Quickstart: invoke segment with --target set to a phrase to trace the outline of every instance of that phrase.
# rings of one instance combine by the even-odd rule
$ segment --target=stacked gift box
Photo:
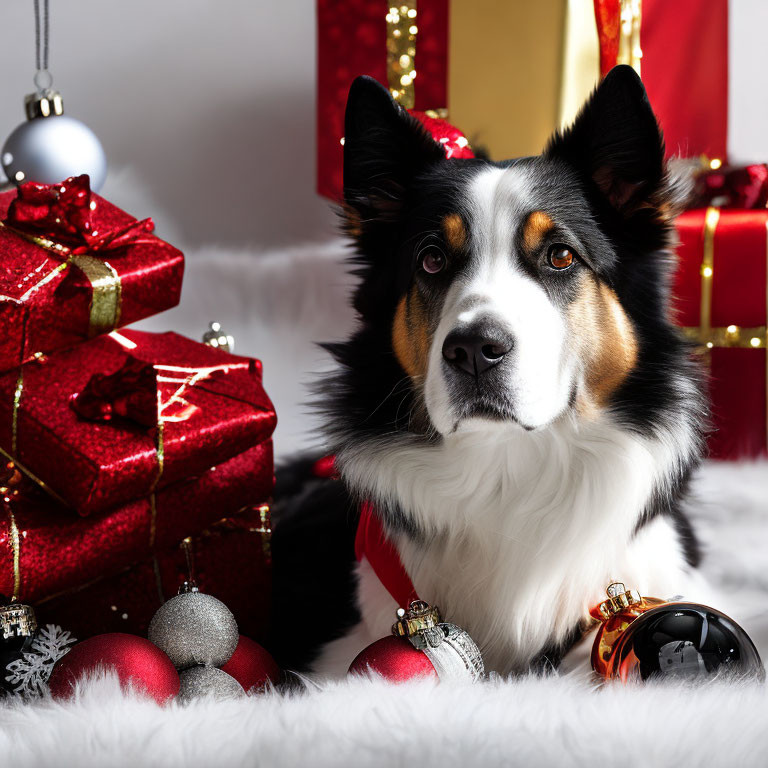
[[[178,304],[184,261],[181,252],[154,236],[151,220],[140,222],[89,191],[87,176],[50,186],[31,184],[0,194],[0,328],[0,452],[4,458],[1,486],[0,539],[0,594],[36,605],[40,622],[57,621],[81,638],[108,630],[143,634],[154,612],[185,580],[194,579],[201,589],[225,601],[250,637],[263,637],[268,616],[269,574],[269,503],[273,484],[272,434],[276,420],[273,406],[263,389],[261,363],[177,335],[115,329]]]
[[[640,72],[665,135],[668,154],[698,158],[709,171],[699,177],[692,209],[680,216],[677,225],[680,242],[674,299],[675,317],[694,343],[709,374],[713,429],[709,443],[710,455],[719,458],[768,455],[768,408],[766,296],[768,168],[762,165],[727,168],[729,7],[727,0],[694,0],[679,4],[671,15],[666,0],[580,0],[572,2],[498,4],[490,0],[317,0],[318,32],[317,190],[336,201],[341,197],[344,111],[349,86],[356,75],[368,74],[388,86],[394,98],[418,117],[445,117],[495,160],[540,153],[553,129],[570,122],[598,79],[618,63],[630,64]],[[521,60],[536,61],[536,67],[520,67]],[[439,141],[448,141],[445,125]]]

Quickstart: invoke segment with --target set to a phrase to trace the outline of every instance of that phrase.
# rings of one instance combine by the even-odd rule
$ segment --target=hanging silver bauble
[[[98,191],[106,179],[107,167],[106,155],[98,138],[85,124],[64,114],[61,96],[57,91],[48,90],[41,93],[30,94],[25,99],[27,121],[18,126],[9,136],[0,153],[3,168],[9,180],[15,182],[34,181],[47,184],[55,184],[73,176],[85,173],[89,174],[91,190]]]
[[[177,669],[184,669],[197,665],[222,666],[231,658],[240,639],[236,620],[225,604],[213,596],[201,593],[193,586],[186,591],[170,599],[158,609],[151,621],[148,630],[148,639],[168,655]]]
[[[179,675],[181,683],[178,698],[182,703],[201,696],[212,696],[217,699],[230,699],[245,695],[245,691],[237,680],[224,671],[212,666],[196,666],[183,671]]]

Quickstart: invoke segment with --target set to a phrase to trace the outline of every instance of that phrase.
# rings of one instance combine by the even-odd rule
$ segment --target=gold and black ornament
[[[591,658],[593,670],[602,678],[620,680],[624,682],[653,679],[695,680],[724,674],[764,681],[765,670],[757,650],[745,630],[732,619],[716,609],[697,603],[646,597],[617,581],[607,587],[607,599],[592,610],[592,615],[601,622],[593,645]]]

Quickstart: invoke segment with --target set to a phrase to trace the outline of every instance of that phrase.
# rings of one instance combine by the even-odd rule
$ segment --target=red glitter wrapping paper
[[[79,639],[107,632],[124,632],[145,635],[151,618],[162,603],[176,594],[180,585],[190,578],[190,561],[192,575],[201,591],[222,600],[234,614],[241,633],[263,644],[268,638],[271,598],[270,536],[268,506],[249,509],[219,522],[187,540],[184,545],[177,544],[118,574],[37,604],[36,611],[40,623],[55,623],[71,631]]]
[[[714,431],[709,440],[710,453],[714,458],[729,459],[763,456],[768,452],[768,389],[766,347],[768,340],[766,333],[768,270],[768,210],[708,209],[688,210],[677,219],[679,264],[674,287],[676,320],[698,344],[709,372]]]
[[[342,164],[343,156],[344,113],[350,84],[359,75],[369,75],[383,84],[387,83],[387,17],[391,3],[385,0],[317,0],[317,192],[334,200],[341,200],[343,184]],[[447,104],[448,0],[418,0],[418,43],[417,48],[418,86],[415,90],[415,109],[422,111],[444,109]]]
[[[6,494],[0,514],[0,550],[7,554],[0,561],[0,593],[33,603],[118,573],[129,566],[144,561],[151,555],[177,545],[184,537],[196,534],[225,516],[235,514],[245,507],[268,500],[271,496],[274,478],[271,440],[193,478],[176,484],[150,497],[136,501],[103,515],[81,518],[63,514],[58,505],[30,480],[23,476]]]
[[[89,190],[86,176],[68,180],[60,185],[22,185],[22,190],[30,200],[23,200],[15,189],[0,193],[0,309],[0,371],[9,370],[39,353],[72,346],[94,336],[156,314],[179,303],[185,258],[180,251],[152,234],[152,220],[139,221]],[[68,190],[61,195],[56,188]]]
[[[83,515],[111,508],[201,472],[271,437],[276,421],[275,411],[261,384],[261,364],[254,359],[236,356],[170,332],[161,334],[127,330],[104,336],[26,364],[21,370],[0,375],[0,446],[5,454],[67,504]]]

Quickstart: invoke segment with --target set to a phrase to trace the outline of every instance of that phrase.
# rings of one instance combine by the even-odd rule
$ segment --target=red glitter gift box
[[[665,135],[668,154],[725,158],[728,116],[728,0],[677,0],[671,13],[669,0],[594,0],[593,4],[514,2],[486,0],[317,0],[317,192],[338,201],[341,196],[345,106],[349,88],[356,75],[368,75],[388,86],[394,98],[405,108],[432,112],[448,120],[494,160],[539,154],[553,131],[570,122],[601,76],[617,63],[633,64],[640,72]]]
[[[90,191],[86,175],[54,185],[24,184],[17,190],[0,192],[0,371],[8,370],[38,354],[68,347],[175,306],[179,302],[184,264],[183,253],[152,234],[153,224],[150,218],[140,222]]]
[[[273,461],[271,441],[267,441],[199,475],[105,514],[84,518],[63,514],[58,504],[28,478],[13,468],[7,471],[3,486],[3,508],[0,512],[0,550],[8,554],[0,562],[0,593],[20,601],[36,603],[67,591],[116,574],[131,566],[145,561],[154,554],[175,546],[186,536],[195,535],[223,517],[270,499],[273,486]]]
[[[254,507],[220,521],[199,533],[118,574],[36,604],[37,618],[41,624],[55,623],[71,631],[79,639],[107,632],[124,632],[145,635],[151,618],[162,603],[174,595],[185,580],[193,579],[201,591],[222,600],[234,614],[241,633],[263,644],[267,638],[271,599],[270,538],[269,510],[267,506]]]
[[[708,208],[686,211],[677,219],[679,265],[675,280],[676,320],[697,343],[709,369],[714,430],[709,442],[711,456],[718,458],[734,458],[765,455],[768,451],[768,401],[766,307],[768,279],[768,211]]]
[[[136,499],[220,463],[270,438],[276,423],[275,411],[261,384],[261,364],[254,359],[235,356],[170,332],[161,334],[127,330],[106,335],[28,363],[19,370],[0,375],[0,450],[53,494],[85,516]]]

